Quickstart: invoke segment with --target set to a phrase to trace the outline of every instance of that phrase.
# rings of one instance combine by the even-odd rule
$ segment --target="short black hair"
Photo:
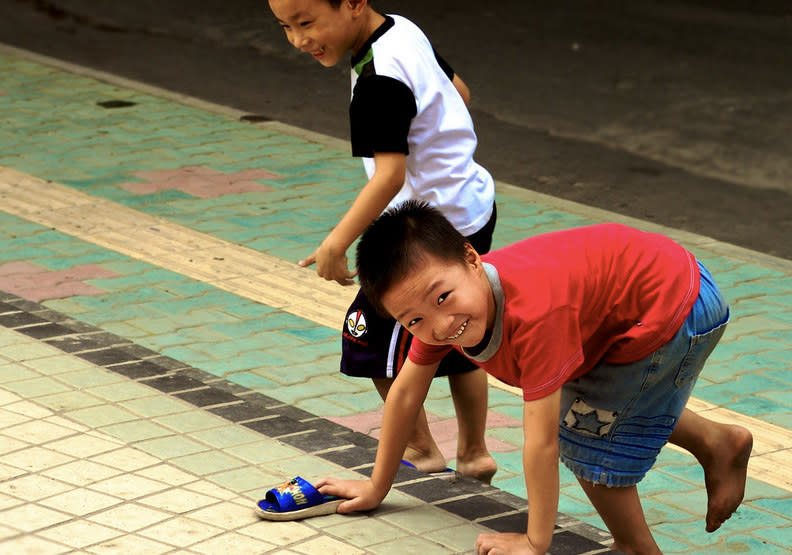
[[[424,201],[409,200],[385,212],[373,222],[361,236],[356,253],[356,263],[360,285],[368,299],[381,314],[388,314],[382,304],[383,297],[390,289],[424,261],[427,253],[443,261],[465,263],[468,241],[450,223],[441,212]]]

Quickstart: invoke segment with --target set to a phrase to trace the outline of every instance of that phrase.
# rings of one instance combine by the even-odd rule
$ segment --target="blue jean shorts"
[[[707,269],[699,262],[701,286],[698,298],[689,316],[673,338],[648,357],[634,363],[614,365],[601,362],[587,374],[563,386],[560,416],[560,459],[580,479],[607,486],[630,486],[639,482],[654,463],[661,449],[667,442],[684,408],[703,365],[724,332],[729,318],[729,308]]]

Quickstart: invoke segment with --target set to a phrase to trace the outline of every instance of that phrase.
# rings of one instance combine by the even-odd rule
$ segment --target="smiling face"
[[[495,316],[495,306],[490,286],[478,254],[468,245],[464,263],[456,261],[446,261],[425,252],[416,268],[390,288],[382,298],[382,305],[412,334],[424,343],[438,345],[452,345],[471,348],[477,346],[484,338],[488,329],[492,328]]]
[[[335,7],[327,0],[269,0],[270,8],[284,31],[289,42],[298,49],[311,55],[324,66],[329,67],[335,66],[348,51],[357,52],[369,35],[364,31],[367,20],[367,2],[363,0],[345,0]]]

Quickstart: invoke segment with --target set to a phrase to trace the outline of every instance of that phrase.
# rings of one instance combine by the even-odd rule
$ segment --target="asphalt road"
[[[505,0],[485,3],[468,0],[376,0],[378,10],[406,15],[423,27],[435,45],[473,90],[472,111],[480,140],[477,158],[498,180],[792,259],[792,4],[787,0],[634,0]],[[341,138],[347,138],[348,65],[326,69],[290,47],[263,0],[141,0],[126,2],[99,0],[0,0],[0,42],[127,77]]]

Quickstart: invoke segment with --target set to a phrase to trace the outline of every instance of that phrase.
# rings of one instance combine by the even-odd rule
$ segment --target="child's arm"
[[[357,196],[352,205],[336,226],[326,237],[314,253],[299,262],[299,266],[307,266],[316,263],[317,274],[325,279],[338,281],[341,285],[352,285],[356,272],[349,271],[346,251],[355,240],[382,212],[403,186],[406,174],[406,155],[402,153],[375,153],[375,172]]]
[[[373,472],[370,480],[342,480],[327,478],[317,481],[316,486],[322,494],[336,495],[350,500],[338,505],[337,512],[342,513],[375,509],[387,494],[398,470],[411,432],[439,363],[425,366],[416,364],[408,359],[401,368],[388,393],[384,407],[381,431]]]
[[[452,79],[452,83],[455,87],[462,98],[466,106],[469,106],[471,95],[470,91],[468,87],[462,79],[455,73]]]
[[[524,433],[523,463],[529,506],[527,534],[481,534],[477,541],[478,553],[487,553],[493,550],[508,552],[521,552],[533,554],[543,554],[550,548],[557,514],[559,494],[558,445],[558,434],[560,403],[560,389],[552,394],[539,400],[525,402],[523,423]]]

